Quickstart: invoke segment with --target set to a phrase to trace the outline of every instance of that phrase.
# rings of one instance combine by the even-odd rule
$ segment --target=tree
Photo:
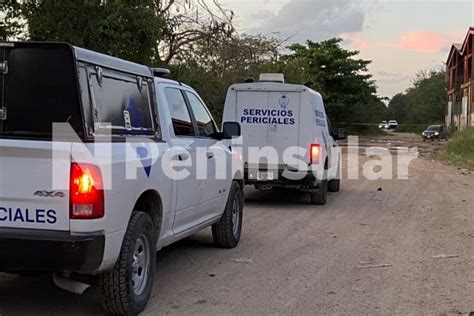
[[[276,38],[269,38],[259,35],[245,35],[233,37],[216,42],[211,42],[207,40],[200,40],[194,43],[192,51],[186,53],[182,56],[186,62],[193,61],[200,65],[220,78],[224,77],[226,74],[238,72],[243,76],[252,74],[255,68],[263,64],[272,62],[277,58],[282,41]]]
[[[277,57],[279,47],[282,45],[282,41],[276,38],[268,38],[261,36],[252,36],[244,34],[216,42],[210,42],[204,39],[196,41],[193,45],[192,51],[181,53],[182,60],[175,60],[170,66],[172,70],[172,78],[176,80],[186,82],[195,88],[203,98],[216,118],[220,120],[227,90],[230,85],[241,82],[247,77],[257,77],[259,73],[278,71],[274,62]]]
[[[447,103],[447,94],[445,80],[445,72],[432,70],[430,71],[423,71],[417,74],[413,81],[413,85],[404,93],[399,94],[394,97],[389,104],[389,113],[395,117],[401,124],[426,125],[444,122],[445,112],[445,107]]]
[[[368,66],[372,61],[353,58],[360,52],[347,50],[341,47],[342,39],[338,38],[335,38],[317,43],[311,41],[307,41],[307,47],[297,43],[288,47],[293,53],[286,58],[290,60],[296,60],[301,59],[307,67],[302,70],[306,73],[308,80],[313,82],[322,93],[326,100],[326,104],[335,105],[354,104],[360,102],[368,102],[376,100],[376,87],[374,81],[371,80],[372,75],[368,74]]]
[[[385,107],[377,96],[377,90],[371,74],[368,73],[368,66],[372,61],[355,58],[360,52],[347,50],[341,47],[342,39],[334,38],[317,43],[312,41],[307,41],[306,45],[294,44],[289,47],[291,54],[283,57],[284,68],[295,64],[300,71],[299,79],[313,83],[313,87],[322,94],[326,104],[328,114],[333,122],[338,123],[342,122],[351,123],[373,123],[384,115]]]
[[[0,6],[0,40],[5,41],[13,40],[19,37],[24,28],[24,22],[19,15],[19,5],[16,1],[10,0],[5,0]]]
[[[390,119],[394,119],[398,121],[399,122],[407,122],[408,117],[409,105],[408,101],[409,102],[408,98],[405,94],[401,93],[395,95],[390,101],[388,109],[388,115]]]
[[[193,51],[193,45],[198,42],[206,41],[215,44],[231,38],[237,34],[233,24],[234,12],[230,10],[225,10],[218,0],[154,0],[156,14],[164,19],[164,27],[161,38],[158,44],[159,57],[164,64],[168,64],[175,59],[179,59],[183,60],[183,56]]]
[[[160,36],[160,32],[163,27],[163,19],[155,14],[154,2],[150,0],[117,0],[113,1],[91,0],[58,1],[54,0],[26,0],[20,5],[15,4],[15,10],[17,18],[23,19],[28,27],[22,31],[27,39],[38,41],[62,41],[136,62],[147,64],[153,63],[156,57],[156,44]]]

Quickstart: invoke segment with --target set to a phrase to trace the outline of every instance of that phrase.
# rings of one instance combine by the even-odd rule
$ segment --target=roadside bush
[[[447,151],[455,155],[463,156],[467,157],[474,158],[474,128],[470,128],[460,132],[456,132],[453,136],[447,147]]]
[[[441,159],[455,164],[463,167],[474,168],[474,128],[470,128],[463,131],[454,133],[451,139],[444,150],[440,154]]]

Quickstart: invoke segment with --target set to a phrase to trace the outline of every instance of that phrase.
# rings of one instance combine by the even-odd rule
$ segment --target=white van
[[[338,192],[340,185],[340,153],[336,140],[346,138],[345,133],[342,129],[338,134],[333,133],[327,116],[322,98],[320,94],[303,85],[285,84],[283,74],[261,74],[259,82],[254,82],[232,85],[229,89],[226,99],[223,120],[225,122],[235,121],[241,124],[242,140],[242,150],[244,161],[246,184],[253,185],[258,189],[270,189],[276,187],[286,187],[300,189],[311,193],[311,204],[323,205],[326,203],[328,191]]]

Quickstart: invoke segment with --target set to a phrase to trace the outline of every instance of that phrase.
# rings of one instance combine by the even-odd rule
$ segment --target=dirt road
[[[238,248],[233,250],[224,250],[212,248],[210,231],[205,231],[158,253],[158,271],[153,295],[145,315],[168,314],[224,314],[393,315],[422,315],[469,314],[474,308],[474,175],[462,175],[456,168],[445,166],[430,159],[428,154],[440,144],[423,144],[413,135],[391,135],[380,139],[364,139],[364,144],[374,143],[389,148],[397,144],[426,146],[425,156],[412,162],[409,180],[344,180],[341,193],[332,194],[327,205],[323,207],[309,206],[307,195],[293,191],[279,192],[263,192],[247,189],[243,238]],[[100,314],[101,310],[91,292],[82,297],[66,293],[54,287],[49,277],[22,278],[0,274],[0,315],[50,314],[61,315]]]

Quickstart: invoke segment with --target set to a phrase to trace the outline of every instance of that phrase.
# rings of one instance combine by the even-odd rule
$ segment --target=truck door
[[[218,131],[215,122],[201,99],[193,92],[186,91],[184,93],[188,102],[196,124],[198,137],[196,139],[196,143],[199,149],[198,156],[198,172],[200,177],[204,183],[202,198],[202,203],[200,212],[201,216],[201,222],[211,219],[222,212],[223,199],[227,198],[228,192],[226,192],[228,183],[227,179],[233,175],[227,174],[228,154],[226,149],[222,142],[215,139],[214,134]]]
[[[176,204],[176,211],[173,229],[176,234],[187,230],[193,227],[200,218],[200,206],[202,198],[203,186],[203,181],[198,179],[195,165],[197,153],[196,134],[189,110],[182,92],[179,88],[171,87],[166,87],[165,94],[171,116],[173,128],[175,136],[172,141],[173,152],[172,163],[181,163],[186,165],[186,167],[174,167],[175,170],[189,174],[186,178],[175,180],[177,184]]]

